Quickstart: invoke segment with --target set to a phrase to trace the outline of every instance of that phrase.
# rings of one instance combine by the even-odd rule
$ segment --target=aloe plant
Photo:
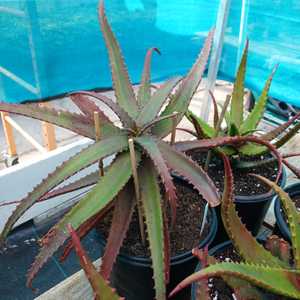
[[[80,114],[41,107],[37,104],[27,104],[21,105],[0,103],[0,110],[18,114],[52,123],[94,140],[95,142],[62,164],[36,187],[19,203],[7,222],[1,234],[0,241],[3,242],[16,222],[31,206],[38,202],[60,194],[93,184],[94,186],[41,240],[41,249],[28,273],[27,285],[31,286],[34,278],[40,269],[60,246],[69,238],[68,223],[77,233],[81,239],[109,210],[113,208],[113,218],[101,269],[102,276],[107,280],[126,234],[134,210],[137,205],[141,220],[145,220],[151,256],[156,294],[156,300],[165,299],[165,287],[167,283],[169,270],[168,233],[162,203],[168,200],[172,212],[173,222],[175,222],[177,201],[175,186],[172,180],[171,170],[181,174],[209,203],[212,207],[219,204],[219,196],[215,185],[201,168],[163,139],[169,134],[183,117],[196,90],[200,83],[210,52],[214,32],[209,33],[202,51],[186,77],[182,79],[174,78],[167,81],[153,92],[150,83],[150,64],[152,53],[159,50],[153,48],[147,51],[141,84],[136,95],[130,81],[118,44],[105,15],[103,1],[99,8],[99,19],[109,56],[116,102],[102,94],[89,91],[73,92],[70,97],[80,110]],[[76,182],[58,189],[52,190],[70,177],[90,165],[111,155],[115,155],[114,161],[104,170],[104,177],[94,173]],[[117,126],[107,117],[105,112],[97,106],[93,100],[105,103],[118,117],[121,125]],[[101,126],[101,139],[95,134],[99,131],[94,122],[95,114],[99,118]],[[63,256],[68,254],[73,245],[69,240]],[[134,177],[133,158],[136,162],[138,177]],[[131,152],[129,148],[129,141],[133,141],[134,148]],[[161,181],[166,195],[162,195],[160,188]],[[139,184],[135,190],[138,178]],[[94,279],[95,273],[92,269]]]
[[[273,77],[277,69],[277,66],[274,68],[266,82],[262,91],[252,111],[246,116],[244,116],[245,109],[244,92],[244,85],[248,52],[248,41],[247,41],[239,67],[237,73],[236,78],[231,96],[228,96],[222,108],[221,112],[219,112],[217,102],[213,94],[211,93],[214,108],[213,127],[189,110],[186,114],[187,119],[195,126],[193,131],[186,130],[198,139],[211,139],[215,137],[226,136],[245,136],[254,135],[258,130],[258,126],[263,117],[267,104],[269,90],[272,82]],[[259,165],[270,163],[269,159],[249,161],[246,162],[239,158],[242,156],[259,156],[268,153],[270,149],[262,145],[258,145],[253,143],[230,146],[226,145],[220,148],[213,150],[229,155],[234,162],[236,168],[250,168]],[[260,138],[273,144],[277,149],[281,147],[293,137],[297,133],[300,128],[300,121],[299,123],[300,112],[291,119],[267,133],[262,134]],[[297,175],[299,175],[299,170],[295,170],[286,159],[283,162]],[[227,125],[223,128],[221,126],[224,120]],[[210,158],[210,154],[207,160],[207,168]]]
[[[255,174],[261,181],[270,186],[279,196],[284,210],[287,216],[292,238],[292,243],[291,247],[286,241],[275,236],[271,236],[266,243],[266,249],[255,239],[242,223],[236,211],[233,199],[233,176],[228,158],[223,156],[226,176],[225,183],[225,188],[222,199],[222,218],[227,232],[235,248],[241,256],[242,261],[233,263],[229,262],[215,263],[211,260],[212,264],[193,274],[180,283],[172,292],[171,296],[192,282],[206,280],[210,277],[221,276],[235,291],[237,296],[239,295],[241,299],[269,299],[267,294],[262,292],[261,288],[277,295],[300,299],[300,286],[299,282],[300,274],[300,230],[299,215],[294,203],[287,194],[273,182],[261,176]],[[254,294],[261,296],[252,298]]]

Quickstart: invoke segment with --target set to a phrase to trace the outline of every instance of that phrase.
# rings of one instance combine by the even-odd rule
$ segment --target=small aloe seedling
[[[9,218],[0,237],[2,242],[20,217],[33,205],[39,201],[70,191],[93,184],[92,188],[41,240],[41,249],[28,274],[27,285],[31,286],[34,278],[40,269],[60,246],[70,237],[67,226],[69,223],[81,239],[109,210],[113,209],[112,223],[101,267],[101,274],[105,279],[109,278],[111,270],[127,232],[134,211],[136,207],[139,215],[142,239],[144,237],[144,225],[146,228],[152,262],[156,299],[161,300],[165,299],[166,289],[169,273],[169,252],[167,222],[164,218],[165,201],[169,202],[172,214],[172,221],[176,222],[176,213],[177,199],[175,186],[172,180],[171,170],[183,176],[209,203],[212,207],[218,205],[220,201],[217,189],[206,173],[195,163],[162,139],[172,132],[184,115],[195,92],[200,83],[210,52],[213,35],[210,31],[201,52],[188,74],[179,82],[178,78],[170,79],[154,91],[151,90],[150,77],[150,65],[152,53],[157,49],[150,49],[146,55],[141,84],[136,95],[132,86],[117,42],[104,13],[104,6],[101,1],[99,12],[99,18],[110,60],[116,102],[102,94],[84,91],[72,93],[71,98],[80,110],[81,114],[73,113],[40,107],[36,104],[19,105],[0,103],[0,110],[19,114],[52,123],[96,141],[65,162],[39,184],[23,199]],[[111,155],[115,155],[114,160],[105,170],[91,174],[69,185],[54,190],[57,186],[76,173]],[[103,110],[98,107],[93,100],[101,102],[108,106],[119,118],[121,125],[117,126],[111,121]],[[68,242],[64,257],[68,254],[73,244]],[[162,194],[160,182],[162,183],[165,196]]]
[[[291,247],[283,240],[275,236],[270,237],[266,243],[267,250],[255,239],[242,223],[236,211],[233,199],[233,176],[228,158],[224,156],[224,161],[226,178],[226,182],[222,200],[222,218],[227,232],[235,248],[240,255],[243,261],[238,263],[225,262],[213,264],[188,277],[177,286],[171,294],[172,295],[193,282],[201,280],[206,280],[210,277],[221,276],[236,291],[236,295],[240,295],[242,299],[268,299],[267,295],[263,293],[261,289],[277,295],[300,299],[300,219],[294,203],[284,191],[274,183],[263,177],[256,175],[255,176],[268,185],[279,195],[284,210],[287,216],[292,238],[292,243]],[[249,295],[261,295],[255,298]]]
[[[232,95],[227,97],[220,113],[219,114],[217,102],[212,93],[211,94],[214,110],[213,127],[190,111],[186,112],[186,116],[193,125],[195,130],[191,131],[184,129],[192,134],[199,139],[210,139],[223,136],[247,136],[252,135],[258,130],[258,126],[263,117],[267,105],[268,95],[272,80],[278,66],[276,66],[266,82],[262,92],[253,109],[245,118],[244,115],[245,105],[244,96],[244,83],[245,79],[248,50],[248,40],[239,67],[233,89]],[[270,159],[259,160],[251,162],[246,162],[241,159],[234,159],[243,156],[256,156],[268,153],[271,150],[264,146],[253,143],[230,146],[226,145],[214,150],[231,156],[232,160],[237,168],[250,168],[259,165],[269,163]],[[286,143],[297,133],[300,128],[300,122],[298,122],[300,112],[291,119],[269,132],[262,134],[260,138],[273,144],[278,149]],[[286,160],[282,161],[298,176],[300,172],[294,168]],[[226,127],[224,128],[221,126],[225,118]],[[209,155],[207,161],[208,166],[211,154]]]

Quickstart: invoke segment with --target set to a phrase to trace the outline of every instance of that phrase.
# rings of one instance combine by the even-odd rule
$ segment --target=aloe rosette
[[[220,201],[217,189],[206,173],[192,161],[163,139],[170,134],[174,127],[183,117],[195,92],[201,81],[210,52],[214,32],[209,33],[202,50],[199,56],[189,72],[183,79],[177,78],[170,79],[153,91],[150,81],[150,71],[151,57],[154,51],[159,52],[154,48],[150,49],[146,55],[141,84],[136,95],[131,83],[117,42],[105,15],[103,1],[99,8],[99,19],[109,56],[116,102],[104,95],[91,91],[82,91],[71,93],[70,97],[80,110],[81,114],[41,107],[37,104],[25,104],[21,105],[0,103],[0,110],[18,114],[48,122],[96,141],[66,161],[39,184],[21,201],[7,221],[1,235],[2,244],[18,219],[37,202],[83,187],[93,185],[91,189],[41,240],[41,249],[28,273],[27,285],[31,286],[34,278],[40,269],[61,245],[68,241],[64,253],[64,259],[73,247],[68,227],[77,232],[79,239],[88,233],[106,214],[109,210],[113,209],[112,223],[100,272],[104,279],[108,279],[114,263],[126,234],[135,206],[140,207],[144,219],[151,256],[156,295],[156,299],[165,299],[169,268],[169,249],[163,201],[168,201],[171,208],[173,222],[175,222],[177,201],[175,186],[170,172],[173,171],[185,177],[212,207],[218,205]],[[104,176],[100,177],[98,171],[68,185],[57,187],[64,181],[85,168],[111,155],[115,155],[111,164],[104,169]],[[129,139],[133,140],[139,181],[140,199],[135,199],[135,192],[129,144]],[[118,116],[121,125],[115,125],[97,103],[103,103]],[[101,140],[97,139],[94,119],[96,111],[101,125]],[[165,195],[162,195],[160,182],[164,186]]]
[[[193,135],[198,139],[212,139],[216,137],[227,136],[235,137],[240,136],[253,136],[258,131],[258,127],[263,117],[267,105],[268,95],[274,75],[277,69],[276,65],[265,83],[264,87],[251,112],[245,116],[245,103],[244,94],[246,70],[249,43],[247,41],[239,67],[237,73],[233,88],[232,94],[228,96],[222,108],[221,112],[219,112],[217,102],[213,94],[211,93],[214,110],[213,126],[203,120],[190,111],[185,114],[194,127],[193,131],[183,129]],[[229,155],[234,162],[236,168],[249,168],[269,163],[271,159],[255,160],[250,162],[234,158],[244,156],[259,156],[269,152],[270,148],[250,142],[239,145],[226,145],[213,150]],[[278,149],[284,145],[297,133],[300,128],[300,121],[299,123],[300,112],[286,122],[266,133],[261,134],[259,137],[267,142],[271,143]],[[284,159],[283,162],[295,175],[299,177],[300,171]],[[222,127],[223,120],[227,125]],[[291,157],[287,153],[286,158]]]
[[[284,210],[288,220],[292,238],[292,244],[291,246],[284,240],[276,236],[269,237],[264,247],[254,238],[241,221],[236,211],[233,199],[233,176],[228,158],[224,156],[224,164],[226,176],[225,183],[225,188],[222,199],[222,218],[227,232],[235,248],[241,256],[242,261],[238,263],[225,262],[217,263],[212,258],[208,257],[210,264],[182,281],[172,292],[171,296],[175,294],[181,289],[195,281],[206,282],[209,277],[220,276],[234,289],[237,299],[261,299],[265,300],[270,299],[268,295],[261,290],[262,289],[277,295],[300,299],[300,235],[299,214],[293,202],[288,195],[278,186],[273,182],[259,175],[254,175],[275,191],[279,196]],[[199,299],[210,299],[208,297]],[[206,254],[202,251],[202,255]],[[205,295],[203,291],[202,296]]]

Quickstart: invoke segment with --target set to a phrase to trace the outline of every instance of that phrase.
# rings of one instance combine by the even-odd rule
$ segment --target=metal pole
[[[207,82],[204,94],[203,100],[203,104],[201,108],[200,115],[203,120],[208,121],[211,103],[212,100],[209,91],[214,91],[215,83],[217,76],[224,40],[226,26],[230,8],[231,0],[221,0],[219,6],[217,17],[217,20],[215,32],[213,46],[208,72]]]
[[[249,9],[249,1],[247,0],[242,0],[241,14],[240,23],[239,37],[238,44],[238,52],[236,64],[236,72],[239,66],[243,51],[246,40],[247,34],[248,15]]]

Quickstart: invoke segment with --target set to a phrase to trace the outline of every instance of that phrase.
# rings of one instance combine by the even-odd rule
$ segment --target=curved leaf
[[[214,31],[209,32],[209,33],[202,50],[200,54],[195,63],[187,75],[182,81],[171,100],[161,115],[162,116],[169,115],[175,112],[181,113],[176,123],[178,124],[184,115],[190,103],[192,98],[196,91],[202,79],[203,73],[204,73],[209,56],[212,44],[213,39]],[[163,120],[156,125],[152,130],[153,134],[159,137],[164,137],[169,134],[172,130],[173,124],[172,120]]]
[[[171,220],[174,225],[176,218],[176,202],[177,198],[176,193],[176,189],[171,176],[167,165],[164,158],[161,153],[157,145],[157,141],[150,136],[142,136],[144,137],[139,137],[134,140],[143,147],[152,160],[158,172],[163,184],[165,188],[166,194],[170,203],[172,214],[173,219]]]
[[[293,279],[296,283],[300,275],[300,271],[281,269],[283,268],[268,267],[243,263],[232,263],[225,262],[213,265],[212,265],[191,275],[185,279],[171,292],[170,296],[175,295],[180,290],[191,284],[193,282],[211,277],[220,276],[224,276],[224,275],[245,280],[256,286],[257,286],[279,295],[300,299],[300,294],[299,289],[296,284],[291,283]]]
[[[242,135],[250,131],[255,130],[258,124],[262,118],[267,104],[269,90],[272,82],[273,77],[276,71],[278,66],[276,66],[273,70],[270,76],[266,82],[263,91],[253,109],[250,113],[246,119],[241,125],[241,126],[240,130]]]
[[[259,175],[253,175],[269,186],[278,194],[280,201],[281,199],[282,206],[287,217],[290,231],[291,231],[291,238],[292,242],[293,254],[294,259],[296,268],[300,270],[300,216],[294,203],[286,192],[284,191],[277,185],[275,183],[264,177]]]
[[[144,104],[144,105],[141,111],[138,116],[137,121],[138,126],[143,126],[152,121],[157,117],[163,105],[166,101],[168,97],[180,79],[179,76],[178,78],[174,78],[169,80],[166,82],[156,90],[148,102]]]
[[[275,147],[267,141],[255,136],[235,136],[233,137],[218,137],[211,139],[207,139],[190,141],[180,142],[176,143],[176,149],[180,151],[186,152],[186,151],[199,148],[200,149],[210,149],[215,148],[220,146],[229,145],[238,146],[239,148],[244,144],[248,142],[255,143],[265,146],[270,149],[270,150],[274,155],[277,159],[278,163],[278,170],[277,177],[276,181],[278,181],[282,172],[282,157]]]
[[[166,300],[166,289],[167,275],[170,267],[165,265],[165,251],[163,215],[161,207],[161,200],[160,189],[155,169],[151,161],[146,159],[140,167],[139,172],[141,195],[141,199],[144,212],[151,256],[155,291],[155,299],[160,300]]]
[[[107,281],[100,275],[82,247],[79,238],[74,230],[70,224],[68,230],[71,236],[73,245],[74,245],[77,255],[80,261],[81,266],[83,269],[92,287],[94,294],[96,300],[122,300],[109,285]]]
[[[157,145],[169,167],[176,172],[182,175],[186,180],[192,184],[203,197],[212,207],[216,206],[220,204],[220,200],[217,189],[212,181],[205,171],[197,164],[182,153],[178,152],[177,150],[170,146],[166,143],[162,141],[157,141]]]
[[[239,66],[236,78],[233,89],[231,101],[230,114],[230,123],[234,124],[238,129],[239,129],[243,121],[244,105],[244,85],[246,69],[247,60],[248,48],[249,44],[248,40],[247,40],[243,55]]]
[[[223,223],[227,233],[233,244],[238,252],[245,260],[253,263],[276,267],[277,266],[287,267],[288,265],[272,255],[269,251],[265,250],[263,246],[261,246],[247,229],[238,216],[234,202],[233,189],[233,176],[229,160],[224,154],[222,157],[224,162],[225,178],[225,185],[222,199],[221,214]]]
[[[297,134],[300,129],[300,122],[299,122],[285,134],[275,143],[275,145],[277,149],[281,147],[288,142],[291,138]]]
[[[80,225],[76,232],[80,239],[84,237],[94,228],[96,224],[106,216],[108,212],[112,209],[114,203],[113,201],[108,205],[103,209],[103,210],[93,217],[84,222],[82,225]],[[61,256],[60,257],[60,261],[64,261],[67,258],[71,251],[74,247],[71,239],[66,244],[64,248],[64,250]],[[98,175],[99,177],[99,173],[98,171]]]
[[[129,181],[125,187],[121,190],[116,198],[114,208],[113,216],[109,234],[104,254],[102,258],[101,270],[100,272],[103,277],[108,280],[110,276],[112,268],[118,254],[123,241],[125,237],[131,221],[134,209],[136,202],[134,195],[134,191],[133,187],[132,182]]]
[[[194,125],[195,129],[197,132],[198,138],[204,136],[204,138],[213,138],[216,134],[215,129],[208,124],[199,117],[196,116],[192,111],[188,110],[185,115],[190,122]]]
[[[99,181],[99,171],[95,171],[95,172],[89,174],[73,182],[63,186],[54,190],[52,190],[43,195],[38,201],[44,201],[52,198],[61,195],[78,190],[95,184]]]
[[[77,154],[72,157],[61,165],[38,185],[34,188],[32,192],[27,195],[16,208],[6,223],[0,237],[0,242],[3,242],[12,227],[21,216],[39,199],[49,191],[68,178],[78,172],[82,169],[90,165],[98,160],[127,148],[128,144],[127,138],[123,136],[115,137],[102,140],[87,147]]]
[[[65,241],[68,237],[68,233],[66,229],[66,224],[71,224],[75,230],[86,221],[107,207],[118,193],[125,185],[131,177],[132,173],[129,153],[124,153],[119,155],[112,165],[110,166],[105,174],[93,189],[63,217],[63,219],[50,230],[43,239],[43,246],[30,269],[27,278],[27,285],[31,287],[32,281],[39,270],[48,260],[53,254]],[[138,162],[140,158],[138,152],[136,152]]]
[[[77,95],[82,95],[89,96],[95,99],[100,101],[108,106],[118,117],[124,126],[128,127],[132,127],[134,123],[134,122],[125,110],[124,110],[116,103],[111,99],[104,95],[100,93],[93,92],[87,91],[78,91],[74,94]]]
[[[154,51],[158,53],[159,54],[161,54],[158,48],[151,48],[147,51],[145,59],[143,72],[142,77],[137,96],[137,102],[138,104],[141,108],[150,101],[151,95],[151,88],[150,75],[150,71],[152,55]]]
[[[11,104],[0,102],[0,111],[3,111],[13,113],[47,122],[72,131],[80,135],[93,139],[95,138],[94,124],[87,118],[81,115],[75,113],[71,113],[66,111],[57,110],[50,108],[44,106],[42,107],[35,103],[33,104]],[[109,126],[109,128],[103,128],[103,133],[105,137],[114,133]]]
[[[104,123],[110,123],[112,126],[113,124],[110,120],[100,108],[92,101],[85,95],[81,94],[70,94],[70,97],[74,104],[79,108],[81,112],[91,120],[91,122],[94,122],[94,112],[98,112],[102,125]]]
[[[121,52],[120,48],[114,35],[112,31],[105,15],[104,8],[104,4],[102,0],[101,1],[99,7],[99,19],[101,27],[104,37],[109,56],[111,68],[114,89],[118,103],[134,120],[137,116],[138,112],[138,108],[134,92],[131,84],[129,78]]]

